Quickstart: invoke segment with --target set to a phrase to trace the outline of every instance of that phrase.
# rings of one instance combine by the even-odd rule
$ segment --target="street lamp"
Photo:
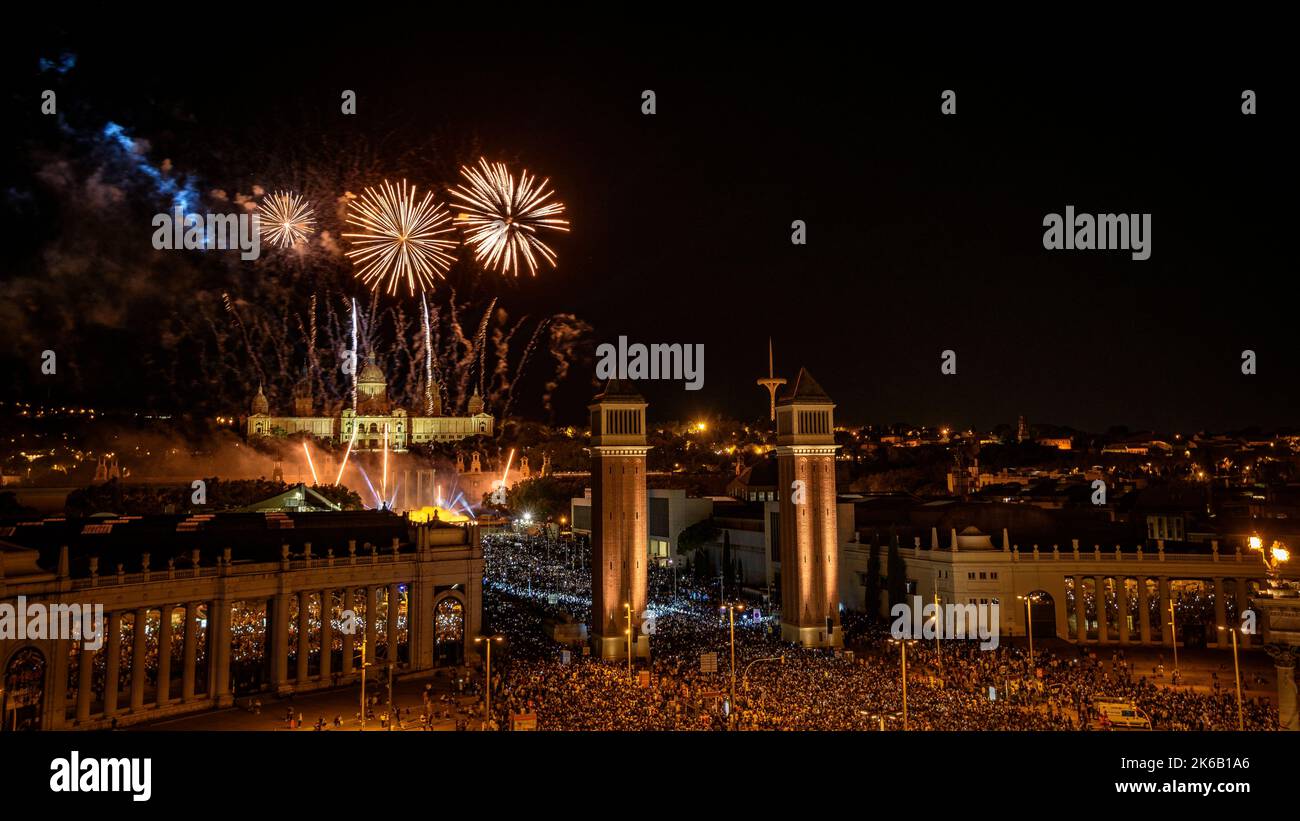
[[[625,602],[625,607],[627,623],[627,628],[625,632],[626,637],[627,657],[628,675],[630,681],[633,678],[632,667],[632,632],[631,628],[632,622],[632,616],[630,608],[630,603]]]
[[[935,630],[936,656],[940,681],[943,677],[943,671],[942,656],[940,647],[941,619],[940,599],[937,587],[937,573],[936,576],[936,585],[934,593],[934,598],[935,610],[934,614]]]
[[[1232,636],[1233,653],[1234,663],[1234,671],[1239,731],[1244,731],[1244,716],[1243,711],[1241,681],[1238,657],[1238,651],[1237,632],[1235,628],[1227,628],[1220,626],[1217,630],[1230,632]]]
[[[736,681],[735,668],[735,625],[734,616],[736,611],[744,609],[745,605],[739,602],[737,603],[725,605],[721,608],[728,612],[730,624],[730,688],[731,704],[734,710],[735,700],[735,685]]]
[[[1032,624],[1031,602],[1037,599],[1039,594],[1035,593],[1031,593],[1026,596],[1018,596],[1018,598],[1024,600],[1026,611],[1027,630],[1029,653],[1029,661],[1031,673],[1033,669],[1033,647]]]
[[[1171,596],[1169,604],[1171,619],[1171,635],[1173,651],[1173,657],[1174,665],[1173,674],[1175,678],[1175,684],[1177,678],[1179,669],[1177,651],[1176,616],[1175,600]]]
[[[906,639],[890,639],[891,643],[897,642],[900,647],[901,675],[902,679],[902,709],[903,731],[909,730],[907,699],[907,690]]]
[[[499,642],[503,641],[505,637],[500,634],[496,634],[489,636],[475,636],[474,643],[485,642],[486,646],[486,670],[485,675],[486,715],[486,720],[490,723],[492,719],[491,714],[491,688],[492,684],[490,668],[491,660],[491,647],[493,641]]]
[[[748,689],[747,676],[750,669],[756,664],[763,662],[770,662],[775,661],[783,664],[785,659],[785,655],[756,659],[748,663],[742,672],[741,680],[746,690]]]
[[[361,731],[365,729],[367,711],[367,707],[365,695],[366,683],[366,671],[369,665],[367,661],[367,645],[366,641],[367,635],[363,633],[361,648],[361,688],[360,692],[361,712]]]

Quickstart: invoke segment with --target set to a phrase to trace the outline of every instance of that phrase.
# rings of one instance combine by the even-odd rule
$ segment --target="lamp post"
[[[489,636],[478,636],[474,638],[475,643],[486,642],[486,668],[485,675],[486,717],[487,722],[491,723],[491,687],[492,685],[490,667],[491,663],[491,648],[493,640],[499,642],[504,641],[504,636],[500,634],[496,634]]]
[[[939,676],[942,681],[943,678],[943,668],[941,651],[940,646],[940,630],[941,618],[940,601],[936,585],[934,596],[935,610],[934,616],[935,624],[935,634],[936,654]]]
[[[902,710],[903,730],[907,731],[909,728],[907,698],[907,677],[906,648],[907,640],[903,639],[891,639],[890,642],[897,642],[900,646],[900,657],[902,681]]]
[[[1175,601],[1172,596],[1169,603],[1171,619],[1171,635],[1173,651],[1173,676],[1177,678],[1179,669],[1177,651],[1176,616]]]
[[[367,707],[365,694],[366,686],[366,670],[369,665],[367,661],[367,651],[366,636],[364,633],[361,648],[361,688],[360,692],[361,720],[361,730],[364,731],[365,727],[367,712]]]
[[[1031,602],[1036,598],[1037,594],[1033,593],[1024,596],[1017,597],[1025,601],[1028,643],[1029,653],[1029,661],[1031,673],[1033,669],[1033,657],[1034,653],[1033,648],[1032,621]]]
[[[763,662],[770,662],[775,661],[783,664],[785,659],[784,655],[756,659],[748,663],[742,672],[741,680],[743,685],[746,690],[748,689],[747,676],[750,669],[756,664]]]
[[[735,700],[735,686],[736,682],[735,659],[735,627],[734,616],[736,611],[744,608],[744,604],[738,602],[725,604],[722,609],[724,609],[728,612],[730,627],[730,693],[731,703],[734,710]]]
[[[625,602],[625,607],[627,623],[627,628],[625,632],[626,637],[627,657],[627,665],[629,681],[633,678],[632,669],[632,642],[633,640],[631,627],[632,621],[631,616],[630,603]]]
[[[1231,633],[1232,637],[1236,697],[1238,717],[1238,727],[1239,731],[1244,731],[1244,720],[1240,671],[1238,657],[1238,646],[1235,628],[1231,628],[1219,627],[1220,632],[1226,630]]]

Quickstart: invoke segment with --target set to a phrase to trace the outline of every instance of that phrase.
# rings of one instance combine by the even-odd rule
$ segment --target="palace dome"
[[[261,385],[259,383],[259,390],[252,402],[252,413],[255,415],[265,415],[269,414],[269,403],[264,393]]]
[[[367,362],[358,375],[358,384],[377,384],[382,385],[386,384],[386,379],[384,373],[375,362],[373,357],[370,357]]]

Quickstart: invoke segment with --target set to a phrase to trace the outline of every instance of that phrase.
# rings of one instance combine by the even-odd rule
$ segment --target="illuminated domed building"
[[[386,435],[390,450],[405,451],[410,443],[458,441],[474,435],[493,435],[494,417],[485,411],[483,398],[477,393],[469,400],[469,416],[443,416],[438,389],[433,389],[433,416],[410,416],[404,408],[394,406],[387,398],[386,376],[371,356],[358,374],[356,408],[346,408],[335,414],[317,415],[310,380],[306,374],[293,390],[293,416],[273,416],[261,385],[253,401],[247,424],[247,436],[284,436],[305,432],[315,438],[345,443],[352,439],[354,426],[356,430],[355,450],[382,450]]]

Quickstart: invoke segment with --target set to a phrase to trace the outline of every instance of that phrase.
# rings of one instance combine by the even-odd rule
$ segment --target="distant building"
[[[410,444],[457,441],[472,436],[494,434],[494,417],[484,411],[484,401],[476,391],[469,401],[469,416],[442,416],[438,390],[433,391],[433,416],[409,416],[406,409],[394,406],[387,398],[385,375],[371,357],[358,375],[356,409],[346,408],[336,414],[316,415],[310,382],[306,377],[294,389],[293,416],[275,416],[270,413],[269,403],[261,387],[252,402],[252,412],[247,421],[247,436],[252,437],[285,436],[305,432],[314,438],[346,444],[352,439],[355,427],[356,437],[353,448],[357,450],[382,450],[386,437],[390,451],[406,451]]]

